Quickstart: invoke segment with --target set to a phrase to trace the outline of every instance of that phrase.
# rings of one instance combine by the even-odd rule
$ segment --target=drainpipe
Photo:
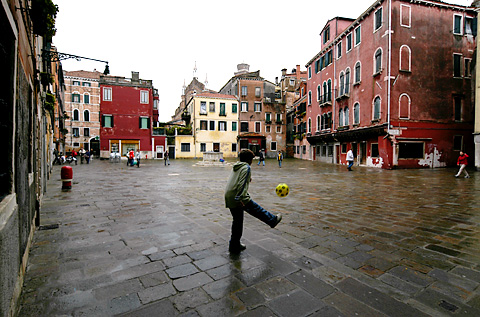
[[[391,112],[391,79],[392,49],[392,0],[388,0],[388,4],[388,56],[387,61],[388,65],[387,78],[388,79],[387,84],[387,135],[391,128],[390,120]],[[398,143],[392,141],[392,167],[396,166],[395,163],[398,165]]]
[[[391,91],[391,64],[392,52],[391,54],[392,46],[392,26],[391,22],[392,18],[392,0],[389,0],[389,6],[388,4],[389,9],[388,26],[388,72],[387,76],[388,80],[387,89],[387,122],[388,126],[387,127],[387,131],[391,130],[390,129],[390,125]]]
[[[474,123],[474,133],[475,155],[475,166],[477,170],[480,170],[480,37],[477,29],[476,42],[476,54],[475,77],[475,92],[474,90],[475,97],[475,101],[474,110],[475,114]],[[477,13],[477,19],[480,18],[479,12],[480,12],[480,0],[475,0],[471,5]]]

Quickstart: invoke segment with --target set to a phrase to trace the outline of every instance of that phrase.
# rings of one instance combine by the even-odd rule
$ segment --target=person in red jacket
[[[460,166],[458,173],[454,176],[458,178],[462,172],[462,171],[466,174],[465,177],[465,178],[469,178],[470,177],[466,169],[465,169],[468,163],[468,155],[465,153],[461,151],[457,161],[457,166]]]

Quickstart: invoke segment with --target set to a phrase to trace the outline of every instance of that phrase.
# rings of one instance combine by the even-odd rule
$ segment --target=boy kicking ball
[[[244,211],[257,218],[273,228],[283,219],[281,214],[274,215],[269,212],[253,201],[250,197],[248,190],[249,184],[251,180],[251,170],[250,165],[252,164],[255,154],[250,150],[242,150],[239,156],[240,162],[235,163],[227,184],[225,192],[225,199],[226,207],[229,208],[233,218],[232,224],[231,237],[229,245],[229,252],[236,253],[245,250],[246,246],[240,242],[243,231],[243,219]]]

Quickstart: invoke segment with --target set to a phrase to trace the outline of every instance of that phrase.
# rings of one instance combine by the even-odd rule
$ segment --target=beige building
[[[177,136],[178,142],[176,150],[176,158],[202,158],[204,152],[222,152],[224,158],[228,158],[237,157],[238,113],[238,101],[235,96],[222,94],[211,92],[202,92],[195,95],[188,101],[186,106],[187,112],[190,116],[190,121],[192,125],[192,139],[190,140],[183,136]]]
[[[66,134],[65,141],[65,151],[70,151],[74,148],[77,152],[81,147],[87,150],[92,150],[94,154],[99,155],[100,118],[99,120],[100,109],[100,90],[99,81],[101,73],[97,71],[85,71],[66,71],[64,76],[65,82],[65,112],[68,117],[65,121]]]

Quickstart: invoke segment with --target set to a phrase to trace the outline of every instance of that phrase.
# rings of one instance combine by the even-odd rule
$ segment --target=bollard
[[[71,166],[63,166],[61,169],[62,191],[63,190],[69,190],[72,188],[73,170]]]

